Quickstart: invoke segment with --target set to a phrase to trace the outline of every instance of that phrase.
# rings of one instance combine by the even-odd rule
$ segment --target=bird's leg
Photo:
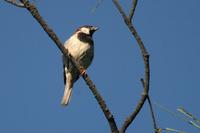
[[[80,68],[81,70],[80,76],[82,76],[86,74],[86,69],[83,67]]]

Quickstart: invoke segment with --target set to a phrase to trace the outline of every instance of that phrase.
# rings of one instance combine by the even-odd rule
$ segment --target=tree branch
[[[155,115],[153,109],[150,97],[149,96],[148,94],[147,100],[149,105],[152,118],[154,130],[155,133],[159,133],[159,130],[157,126],[156,121]]]
[[[36,7],[27,0],[20,0],[23,4],[24,6],[38,22],[46,33],[47,33],[50,38],[54,41],[56,45],[65,57],[67,57],[76,68],[81,72],[82,72],[81,68],[82,68],[70,54],[67,49],[63,46],[61,42],[57,36],[40,15]],[[82,76],[88,86],[92,92],[96,99],[104,114],[110,126],[111,132],[114,133],[118,133],[118,129],[115,121],[113,116],[109,110],[105,102],[98,91],[97,90],[96,86],[94,84],[87,74],[86,74]]]
[[[143,59],[144,62],[145,74],[143,82],[143,92],[139,102],[135,109],[125,121],[122,126],[119,132],[116,123],[112,114],[109,110],[105,102],[98,91],[96,87],[92,81],[87,74],[86,74],[82,76],[88,86],[92,92],[96,99],[108,122],[112,133],[125,133],[126,130],[133,121],[143,106],[147,98],[150,104],[151,112],[153,112],[150,99],[148,95],[149,90],[150,72],[149,59],[149,55],[141,39],[132,23],[132,18],[134,14],[137,4],[137,0],[133,0],[132,3],[132,7],[131,7],[129,16],[126,15],[118,1],[119,0],[112,0],[115,5],[122,16],[123,19],[125,23],[136,40],[140,49]],[[56,45],[63,54],[64,56],[68,58],[75,67],[81,72],[82,68],[70,54],[67,49],[63,46],[56,34],[53,31],[47,24],[40,15],[36,7],[27,0],[20,0],[21,2],[22,3],[18,3],[14,0],[4,0],[7,2],[19,7],[25,7],[38,22],[51,39],[54,41]],[[155,129],[157,129],[156,123],[153,124]],[[155,122],[155,119],[154,115],[152,115],[153,119],[154,122]]]
[[[4,0],[4,1],[13,5],[21,8],[25,8],[24,5],[25,4],[20,3],[15,0]]]
[[[137,42],[141,52],[143,58],[145,71],[145,79],[144,83],[145,83],[143,88],[143,92],[140,101],[139,100],[138,104],[135,109],[132,113],[125,121],[123,125],[120,130],[120,133],[125,133],[126,130],[133,121],[137,115],[140,111],[144,104],[148,96],[149,87],[150,75],[149,57],[149,55],[141,39],[136,30],[131,21],[125,14],[125,13],[119,3],[118,0],[112,0],[115,5],[120,13],[125,23],[129,29],[132,34],[135,38]]]
[[[125,23],[128,23],[129,20],[127,16],[126,15],[126,14],[123,10],[118,1],[119,0],[113,0],[113,2],[122,16],[124,19]]]
[[[152,105],[151,100],[149,96],[149,94],[147,98],[150,109],[151,114],[153,123],[153,125],[155,133],[160,133],[160,131],[157,127],[155,116]],[[144,88],[145,82],[144,84],[144,80],[145,79],[141,78],[141,81]]]
[[[132,18],[134,15],[137,4],[138,0],[132,0],[132,7],[131,7],[129,16],[130,22],[132,19]]]

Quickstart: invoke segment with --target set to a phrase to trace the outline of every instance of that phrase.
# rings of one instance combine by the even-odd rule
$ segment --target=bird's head
[[[95,31],[99,29],[98,27],[87,25],[83,26],[82,26],[77,29],[76,33],[82,33],[92,36]]]

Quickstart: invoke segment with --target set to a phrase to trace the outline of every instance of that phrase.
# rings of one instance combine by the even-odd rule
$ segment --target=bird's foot
[[[86,69],[82,68],[81,67],[81,72],[80,76],[82,76],[86,74]]]

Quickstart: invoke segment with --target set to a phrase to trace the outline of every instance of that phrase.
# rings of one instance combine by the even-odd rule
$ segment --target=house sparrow
[[[77,29],[73,35],[66,41],[64,45],[65,47],[72,56],[83,68],[83,72],[81,73],[77,70],[67,58],[63,56],[63,60],[64,76],[64,82],[65,86],[64,93],[61,103],[63,105],[68,105],[72,92],[73,84],[79,79],[80,75],[82,75],[92,62],[94,54],[94,46],[92,36],[95,31],[98,30],[98,27],[90,26],[88,24]]]

